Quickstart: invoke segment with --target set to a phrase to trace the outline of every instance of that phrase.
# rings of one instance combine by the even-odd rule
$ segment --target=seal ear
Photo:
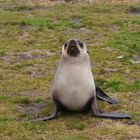
[[[62,53],[62,51],[60,51],[60,56]]]
[[[86,52],[89,54],[89,51]]]

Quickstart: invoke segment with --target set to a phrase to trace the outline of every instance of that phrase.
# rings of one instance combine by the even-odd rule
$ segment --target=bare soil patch
[[[109,28],[111,32],[115,32],[119,30],[121,28],[119,26],[115,25],[111,25]]]
[[[33,114],[34,113],[40,112],[40,110],[44,109],[48,106],[47,105],[46,103],[31,103],[29,104],[18,104],[17,107],[19,111],[29,114]]]
[[[75,29],[71,28],[67,29],[69,30],[63,31],[68,33],[71,32],[79,33],[83,33],[87,34],[91,32],[91,31],[85,28]]]
[[[10,3],[8,4],[0,4],[0,9],[4,10],[8,9],[16,7],[15,6],[15,4],[14,3]]]
[[[6,56],[2,56],[1,59],[2,59],[6,62],[11,63],[15,63],[19,62],[23,60],[29,60],[42,59],[49,58],[47,57],[51,56],[55,54],[47,50],[41,50],[35,49],[37,50],[31,50],[27,52],[20,52],[18,53],[8,52]]]
[[[135,122],[131,120],[124,122],[124,124],[129,125],[135,125],[139,127],[140,127],[140,122],[138,121],[139,122]]]
[[[136,15],[140,14],[140,7],[129,7],[131,8],[127,9],[126,13]]]
[[[26,71],[25,69],[26,73],[32,74],[31,75],[31,77],[42,77],[46,75],[45,66],[46,65],[40,64],[35,64],[32,66],[27,67]]]

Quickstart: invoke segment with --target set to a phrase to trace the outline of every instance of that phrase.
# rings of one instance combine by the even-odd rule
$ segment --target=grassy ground
[[[135,140],[140,138],[140,63],[140,14],[136,13],[132,10],[135,7],[140,7],[140,5],[118,5],[98,4],[94,5],[82,4],[73,5],[67,4],[61,4],[50,6],[29,5],[10,0],[5,1],[1,0],[0,3],[0,139],[3,140],[81,140],[89,139],[94,140],[98,139],[109,140],[126,140],[130,139]],[[109,95],[120,100],[120,105],[108,105],[107,103],[99,102],[100,107],[105,111],[118,111],[126,113],[132,116],[132,120],[118,120],[104,119],[91,117],[87,114],[73,114],[61,113],[57,119],[49,122],[27,123],[23,123],[18,121],[44,116],[51,113],[51,103],[49,91],[60,57],[60,50],[63,43],[70,38],[77,38],[85,42],[88,47],[93,71],[97,85],[104,89]]]

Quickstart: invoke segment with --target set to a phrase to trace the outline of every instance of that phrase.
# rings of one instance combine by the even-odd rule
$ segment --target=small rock
[[[132,64],[139,64],[140,62],[140,61],[137,61],[131,60]]]
[[[111,52],[112,51],[114,50],[109,46],[108,46],[105,48],[104,49]]]
[[[132,65],[133,64],[139,64],[140,62],[140,56],[136,55],[134,55],[132,60],[131,58]]]
[[[121,59],[125,56],[117,56],[117,58]]]

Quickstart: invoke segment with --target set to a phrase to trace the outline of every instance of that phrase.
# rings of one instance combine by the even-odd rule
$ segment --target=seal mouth
[[[67,52],[70,56],[75,57],[79,55],[80,53],[78,46],[78,44],[76,40],[70,40],[68,43],[68,47]]]

